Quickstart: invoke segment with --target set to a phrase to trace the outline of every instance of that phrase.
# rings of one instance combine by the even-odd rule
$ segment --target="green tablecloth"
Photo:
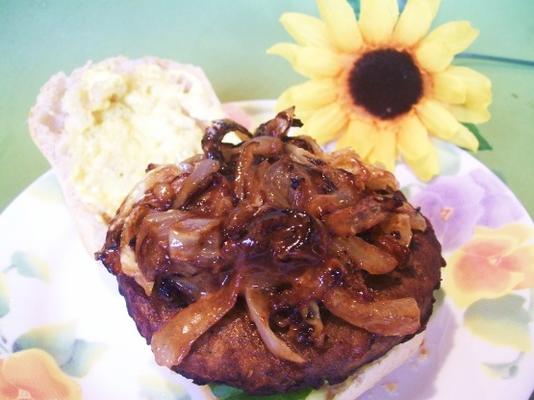
[[[265,55],[265,49],[275,42],[286,40],[287,36],[278,22],[281,12],[291,10],[317,14],[314,0],[212,0],[178,1],[154,0],[118,1],[100,0],[86,1],[5,0],[0,3],[0,210],[34,179],[49,167],[30,140],[26,124],[26,117],[41,85],[54,73],[60,70],[68,72],[89,60],[97,60],[119,54],[134,57],[153,55],[196,64],[203,67],[222,101],[276,97],[288,85],[301,80],[281,58]],[[461,63],[474,67],[491,77],[494,84],[494,103],[491,109],[494,118],[480,129],[494,147],[494,151],[481,153],[476,156],[505,179],[532,215],[534,215],[534,97],[534,67],[462,59]],[[534,0],[472,0],[468,2],[457,0],[444,0],[436,23],[454,19],[468,19],[482,32],[470,52],[534,60]]]

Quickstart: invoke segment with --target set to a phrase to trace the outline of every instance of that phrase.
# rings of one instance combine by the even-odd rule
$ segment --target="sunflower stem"
[[[503,57],[499,56],[495,56],[483,54],[473,53],[466,52],[466,53],[457,54],[457,58],[479,60],[496,62],[523,66],[534,67],[534,60],[528,60],[516,58]]]

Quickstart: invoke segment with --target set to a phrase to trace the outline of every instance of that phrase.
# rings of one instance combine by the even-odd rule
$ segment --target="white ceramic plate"
[[[438,305],[428,327],[426,341],[420,353],[365,395],[364,399],[527,399],[533,388],[534,355],[529,351],[532,341],[533,296],[528,287],[534,283],[534,265],[524,266],[520,258],[534,253],[531,219],[512,193],[485,167],[467,153],[449,145],[438,143],[443,175],[429,184],[418,182],[405,166],[398,166],[397,175],[407,195],[423,205],[447,251],[446,255],[449,261],[445,300]],[[86,399],[160,399],[205,398],[203,389],[155,364],[150,350],[127,314],[123,298],[117,292],[115,279],[83,249],[53,173],[47,172],[27,188],[0,216],[0,360],[0,390],[7,380],[12,385],[16,377],[19,393],[31,393],[35,386],[43,388],[69,388],[69,382],[78,382]],[[273,101],[252,101],[233,104],[250,114],[252,125],[272,117]],[[477,266],[466,264],[461,256],[478,251],[472,243],[486,243],[493,252],[485,258],[479,254]],[[464,284],[454,279],[455,275],[467,277],[470,281]],[[485,225],[486,229],[474,235],[475,225]],[[41,348],[51,357],[27,349]],[[507,243],[508,247],[496,249],[496,243]],[[17,364],[9,361],[17,357],[25,362]],[[504,288],[503,282],[513,282]],[[63,372],[54,371],[57,365]],[[485,288],[481,296],[480,285]]]

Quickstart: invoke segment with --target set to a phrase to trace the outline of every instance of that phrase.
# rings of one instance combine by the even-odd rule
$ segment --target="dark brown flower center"
[[[383,49],[366,53],[357,60],[349,77],[350,93],[355,104],[363,107],[370,113],[383,119],[391,119],[410,110],[413,105],[417,103],[423,92],[423,83],[421,74],[409,53],[388,49]]]

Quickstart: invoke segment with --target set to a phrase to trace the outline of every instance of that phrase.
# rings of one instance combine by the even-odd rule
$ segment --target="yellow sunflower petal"
[[[277,112],[279,112],[288,108],[295,105],[293,100],[292,95],[293,88],[291,87],[282,92],[282,93],[277,100],[276,107],[275,107]]]
[[[474,151],[478,150],[479,143],[477,139],[472,132],[463,125],[459,125],[459,129],[455,135],[449,139],[450,142],[456,145],[469,150]]]
[[[427,181],[439,173],[439,161],[436,150],[432,144],[428,149],[428,153],[423,157],[419,159],[414,160],[405,158],[406,163],[408,164],[417,177],[423,181]]]
[[[317,107],[312,107],[306,106],[302,104],[298,104],[293,97],[294,88],[292,87],[282,93],[278,99],[275,108],[277,112],[282,111],[290,107],[295,106],[295,116],[300,119],[305,120],[309,118],[311,114],[315,111]]]
[[[426,127],[425,127],[417,116],[413,115],[406,118],[401,123],[397,139],[398,141],[398,147],[403,157],[411,159],[419,159],[425,156],[428,152],[431,145]]]
[[[295,110],[295,117],[302,120],[303,122],[309,120],[311,117],[316,111],[316,109],[309,108],[305,108],[301,106],[297,106]]]
[[[468,21],[453,21],[440,26],[433,31],[420,42],[415,52],[416,58],[422,67],[428,71],[433,72],[439,72],[444,70],[451,63],[454,56],[467,48],[475,40],[478,35],[478,30],[474,29]]]
[[[273,54],[281,56],[290,62],[295,71],[303,75],[311,78],[332,77],[338,74],[342,67],[342,60],[337,54],[325,48],[307,47],[300,46],[290,43],[279,43],[267,50],[267,54]]]
[[[346,130],[346,133],[337,141],[336,148],[341,149],[348,147],[352,148],[355,152],[359,154],[362,159],[368,156],[368,155],[374,147],[377,133],[375,127],[371,124],[358,120],[351,120]]]
[[[486,122],[490,119],[491,115],[486,108],[470,108],[465,106],[459,105],[449,105],[447,108],[454,116],[458,120],[463,122],[474,123],[482,123]]]
[[[463,80],[448,70],[434,74],[432,80],[432,93],[433,97],[440,101],[452,104],[461,104],[465,103],[467,96],[467,90]]]
[[[457,66],[452,66],[445,71],[462,81],[462,82],[466,88],[466,97],[465,102],[468,107],[473,108],[479,108],[488,106],[491,102],[492,98],[492,87],[491,80],[484,75],[470,68]]]
[[[348,116],[341,106],[336,102],[316,110],[306,121],[301,131],[302,134],[307,134],[313,137],[321,144],[327,143],[337,138],[340,130],[344,128],[348,121]]]
[[[432,134],[442,139],[447,140],[454,136],[459,128],[460,125],[454,116],[443,105],[436,101],[427,99],[427,100],[421,102],[415,106],[416,112],[420,119],[430,132]]]
[[[392,38],[394,42],[403,46],[408,47],[412,46],[424,37],[428,31],[439,7],[440,0],[408,0],[404,9],[395,27]]]
[[[279,20],[285,29],[294,39],[296,43],[305,46],[330,47],[327,30],[325,23],[317,18],[303,14],[297,13],[292,13],[288,12],[283,14]]]
[[[324,79],[320,80],[311,80],[301,84],[292,87],[292,98],[296,105],[300,105],[306,107],[311,107],[309,106],[318,107],[331,103],[336,100],[338,94],[339,88],[332,79]]]
[[[375,136],[375,142],[374,147],[371,153],[369,154],[368,159],[372,164],[379,163],[381,164],[389,170],[394,171],[396,156],[396,136],[395,132],[387,130],[382,130],[377,132]]]
[[[326,24],[331,40],[335,47],[345,52],[356,52],[361,46],[363,41],[353,9],[346,0],[317,0],[317,3],[321,17]]]
[[[361,0],[360,5],[361,8],[359,24],[362,34],[366,42],[371,44],[378,45],[387,43],[391,38],[392,33],[398,18],[399,13],[397,0]]]

